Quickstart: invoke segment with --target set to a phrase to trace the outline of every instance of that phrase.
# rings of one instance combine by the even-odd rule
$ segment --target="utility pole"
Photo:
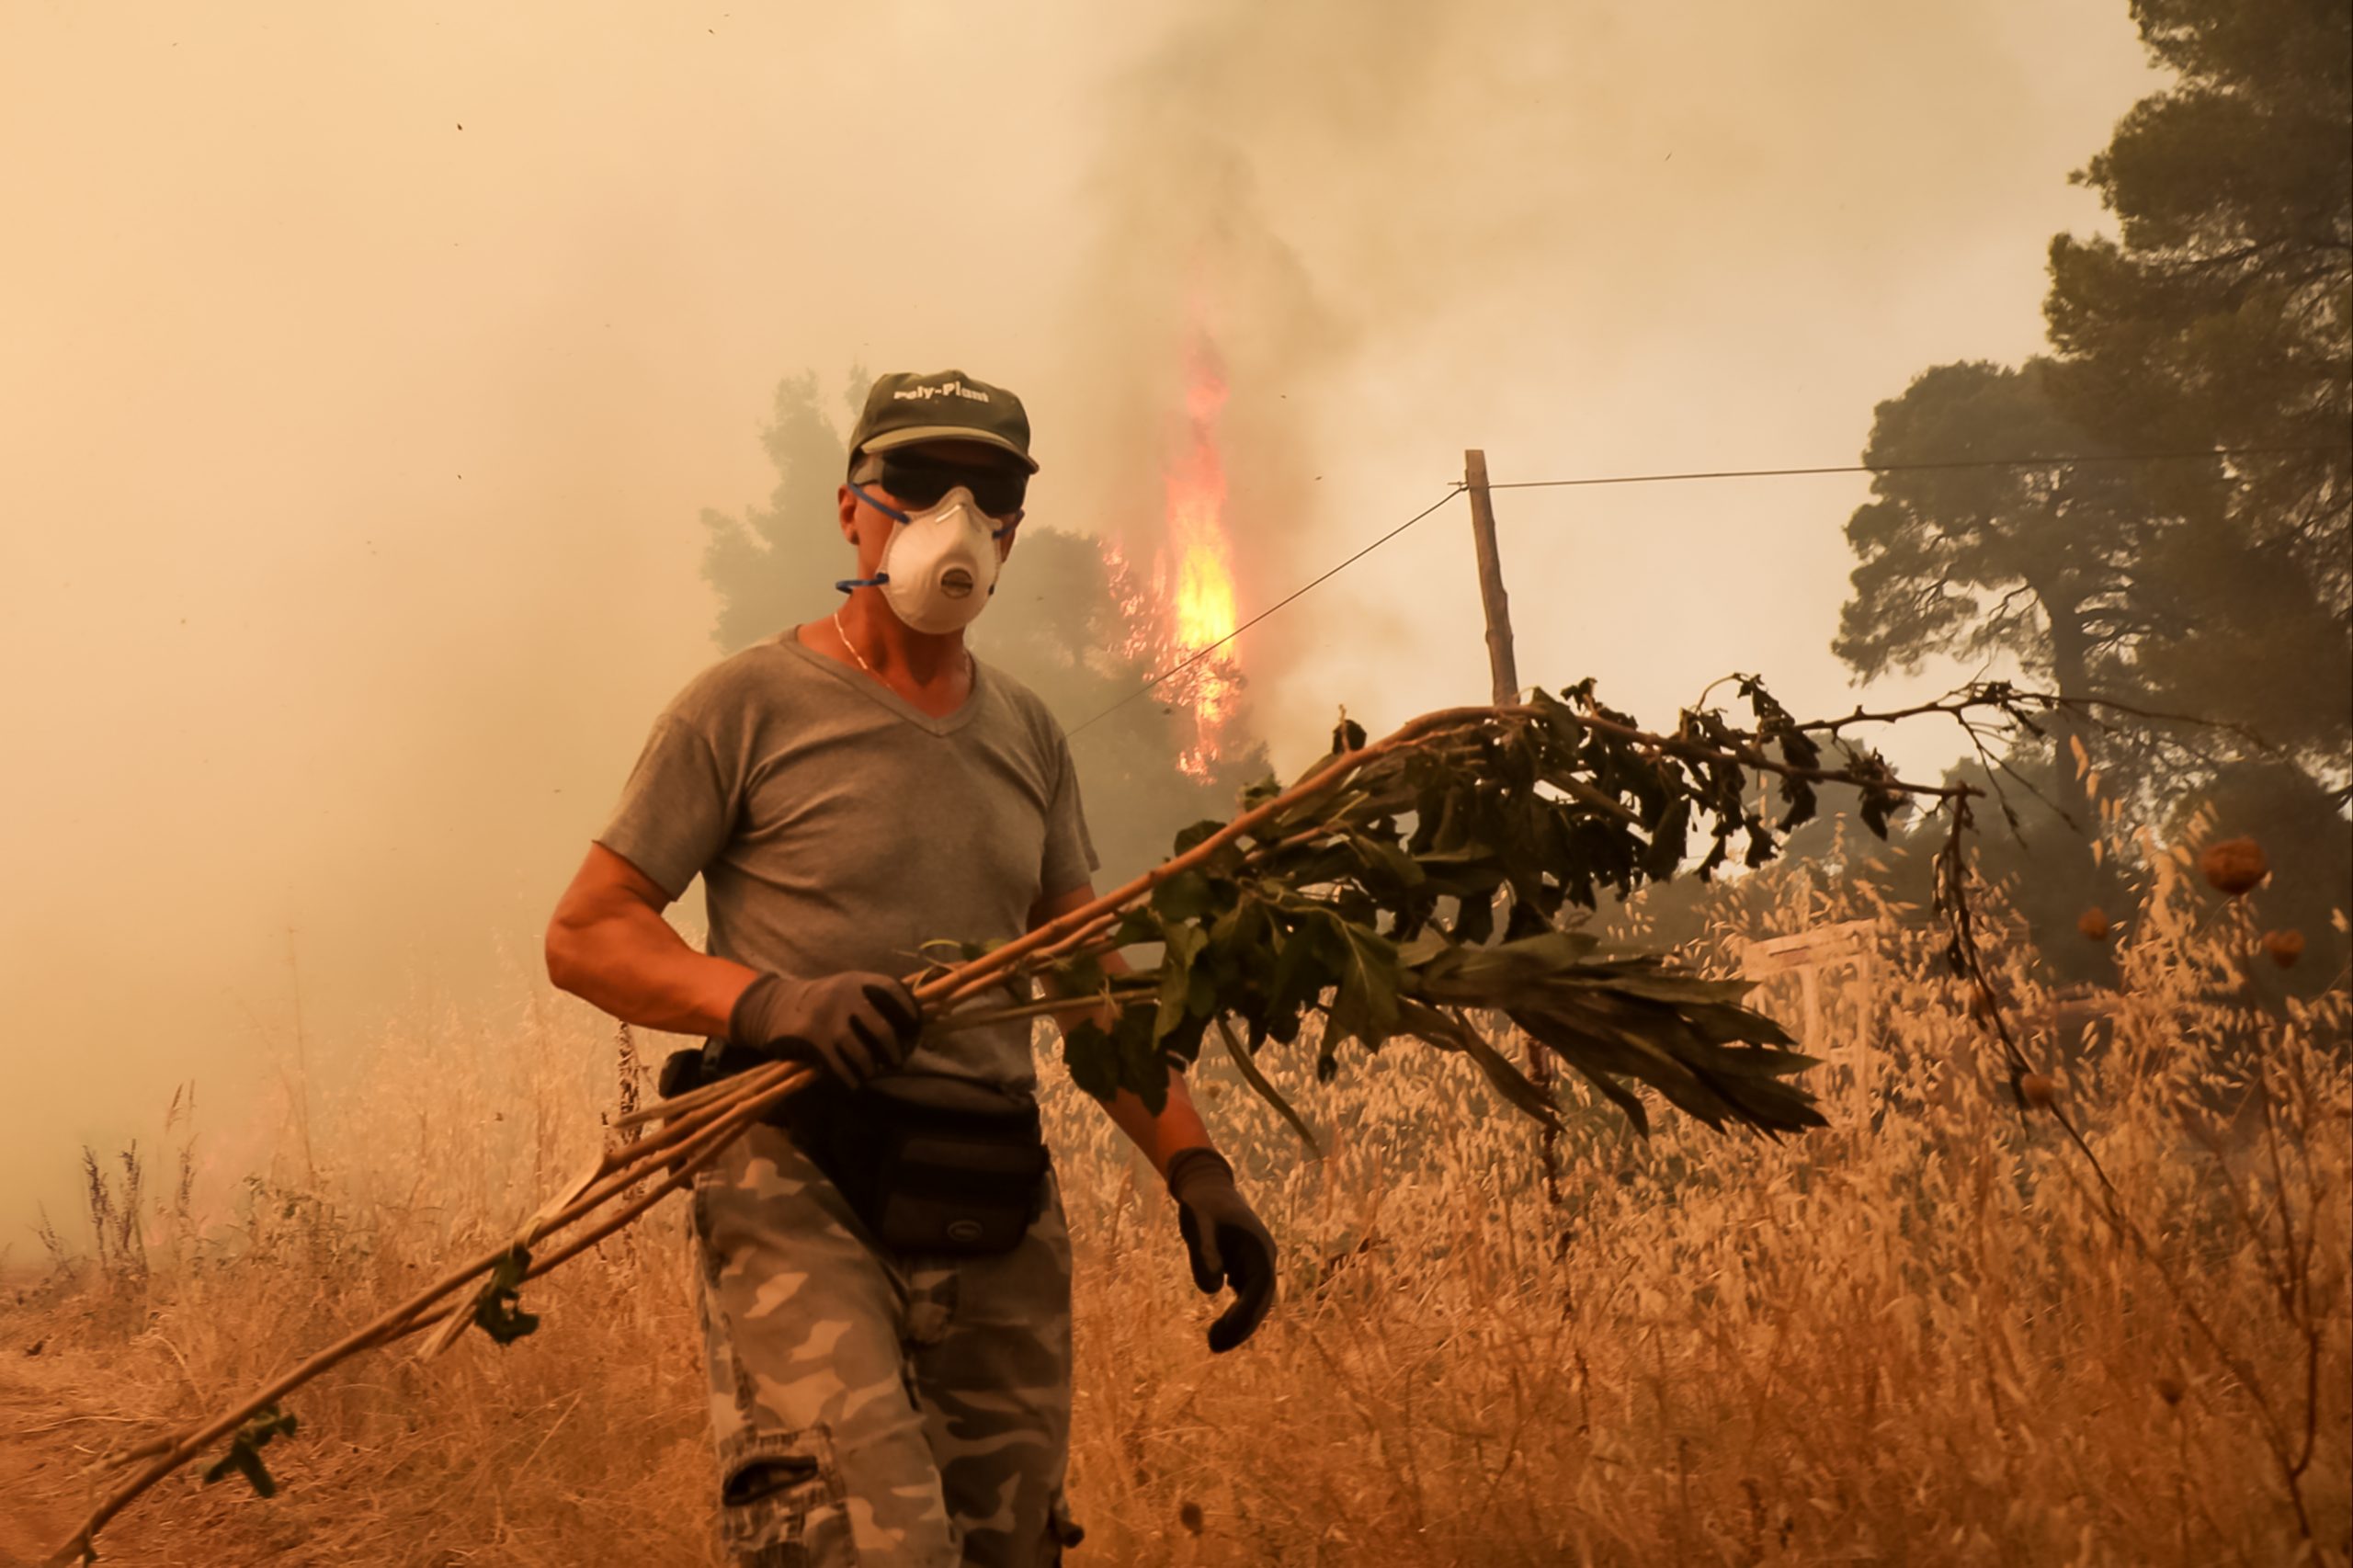
[[[1502,577],[1484,450],[1475,449],[1465,450],[1465,487],[1470,498],[1472,525],[1491,671],[1493,701],[1499,707],[1516,703],[1519,691],[1507,599]],[[1541,1155],[1547,1198],[1556,1213],[1562,1205],[1557,1133],[1548,1127],[1541,1136]],[[1550,1100],[1552,1091],[1552,1062],[1544,1048],[1531,1036],[1528,1041],[1529,1078]],[[1559,1234],[1559,1246],[1564,1251],[1569,1234],[1564,1225]]]
[[[1486,629],[1486,637],[1492,677],[1493,700],[1499,706],[1515,702],[1519,689],[1506,596],[1502,578],[1485,459],[1483,449],[1468,449],[1465,454],[1465,485],[1470,497],[1474,548]]]

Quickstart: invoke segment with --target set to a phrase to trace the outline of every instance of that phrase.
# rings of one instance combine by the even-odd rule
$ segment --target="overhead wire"
[[[1604,486],[1677,482],[2051,466],[2063,464],[2151,462],[2237,457],[2336,453],[2337,447],[2284,446],[2109,454],[2063,454],[1883,464],[1827,465],[1762,469],[1673,472],[1487,483],[1487,491]],[[1414,527],[1471,487],[1458,480],[1439,498],[1274,603],[1067,732],[1072,738],[1196,665],[1260,622]]]
[[[1710,480],[2052,466],[2063,464],[2129,463],[2249,456],[2336,453],[2338,448],[2316,446],[2223,448],[2175,451],[2107,454],[2062,454],[1884,464],[1832,465],[1787,468],[1687,472],[1576,477],[1560,479],[1488,483],[1488,490],[1577,487]]]
[[[1456,482],[1436,501],[1259,613],[1172,667],[1152,677],[1145,685],[1097,712],[1067,733],[1070,737],[1077,734],[1196,664],[1245,631],[1421,521],[1467,488],[1463,483]]]

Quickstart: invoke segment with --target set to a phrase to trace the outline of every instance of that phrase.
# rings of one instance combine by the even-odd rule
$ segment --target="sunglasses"
[[[960,486],[969,489],[982,512],[997,518],[1017,517],[1023,509],[1029,476],[1026,472],[876,454],[881,471],[874,481],[884,492],[919,511],[938,504],[951,490]]]

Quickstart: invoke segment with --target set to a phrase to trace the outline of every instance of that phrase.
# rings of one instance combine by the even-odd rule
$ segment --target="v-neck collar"
[[[786,630],[776,639],[789,650],[868,698],[900,719],[934,735],[946,736],[963,729],[977,716],[983,696],[984,676],[979,661],[971,655],[971,688],[963,701],[949,714],[936,716],[915,705],[876,676],[824,654],[801,641],[797,626]]]

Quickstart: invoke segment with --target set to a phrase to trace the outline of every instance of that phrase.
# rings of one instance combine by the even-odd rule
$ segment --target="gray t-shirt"
[[[920,967],[925,942],[1001,941],[1021,935],[1039,899],[1079,888],[1097,866],[1066,739],[1042,701],[1019,683],[976,660],[972,692],[953,714],[932,718],[865,674],[805,648],[790,630],[714,665],[692,680],[660,715],[599,842],[676,898],[699,873],[706,880],[710,952],[762,970],[807,979],[855,969],[904,976]],[[957,1032],[912,1054],[906,1069],[971,1078],[1026,1093],[1036,1085],[1028,1022]],[[1001,990],[982,999],[994,1006],[1011,998]]]

